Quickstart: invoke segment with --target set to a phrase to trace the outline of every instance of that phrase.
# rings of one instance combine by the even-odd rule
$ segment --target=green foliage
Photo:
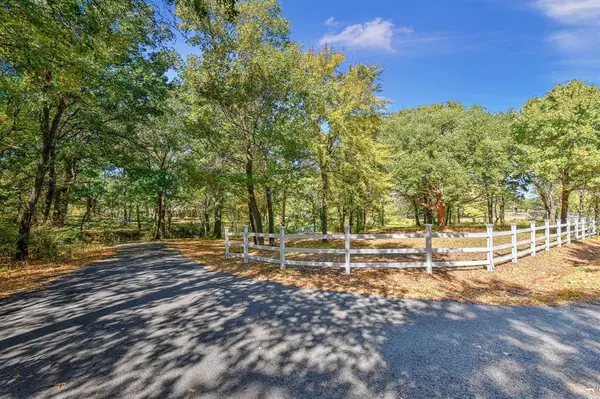
[[[73,247],[83,244],[83,236],[81,232],[74,228],[56,228],[52,229],[45,226],[37,226],[32,233],[30,255],[32,259],[52,259],[67,255]]]
[[[407,199],[437,212],[438,226],[444,228],[447,204],[459,205],[472,202],[478,198],[505,190],[511,170],[510,148],[511,144],[510,127],[510,119],[507,115],[489,113],[479,107],[466,108],[457,103],[452,102],[445,104],[440,104],[401,111],[391,116],[385,126],[383,131],[393,156],[390,166],[398,192]]]
[[[16,244],[18,237],[18,229],[15,223],[11,223],[3,221],[0,221],[0,257],[5,258],[7,257],[10,258],[14,257],[15,252],[16,248]]]
[[[547,208],[551,208],[558,200],[554,198],[556,186],[561,185],[561,217],[564,221],[567,216],[570,192],[584,187],[589,183],[595,186],[600,170],[600,88],[575,80],[563,85],[557,85],[542,98],[531,99],[525,105],[515,124],[515,137],[520,149],[520,163],[526,167],[526,173],[543,197]],[[553,218],[554,211],[550,212]]]

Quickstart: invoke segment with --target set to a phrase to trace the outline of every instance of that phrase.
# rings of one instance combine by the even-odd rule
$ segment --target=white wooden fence
[[[425,233],[373,234],[350,234],[350,226],[345,226],[345,234],[285,234],[285,227],[281,226],[279,234],[249,233],[246,225],[243,233],[229,233],[229,228],[225,227],[225,258],[242,257],[244,263],[253,260],[279,265],[283,269],[288,266],[342,267],[348,275],[353,268],[425,268],[428,273],[432,273],[434,267],[446,267],[485,266],[491,273],[494,269],[494,265],[511,261],[516,264],[519,258],[526,256],[535,256],[538,251],[548,251],[553,247],[592,237],[598,234],[596,221],[583,219],[568,220],[565,224],[550,225],[548,219],[543,226],[537,226],[535,221],[530,222],[530,227],[526,229],[518,229],[516,224],[511,224],[511,231],[494,231],[493,225],[486,225],[486,232],[470,233],[432,233],[432,225],[426,225]],[[368,240],[371,239],[425,239],[425,248],[354,249],[351,244],[353,240]],[[344,249],[302,248],[286,247],[286,241],[291,239],[334,240],[344,240]],[[424,255],[424,261],[380,262],[352,262],[351,255]],[[486,238],[486,247],[433,247],[432,238]],[[346,256],[344,262],[331,262],[285,259],[288,253],[329,254]],[[452,253],[486,253],[486,260],[433,261],[433,254],[449,254]],[[261,245],[253,245],[249,243],[249,237],[257,237],[278,239],[279,246]],[[250,249],[280,253],[278,258],[259,256],[249,254]],[[511,236],[511,242],[507,244],[494,245],[494,237]],[[243,242],[231,242],[230,237],[243,237]],[[496,256],[494,252],[510,250],[510,254]],[[244,248],[242,253],[231,252],[230,249],[236,247]],[[526,240],[518,240],[518,236],[528,234]]]

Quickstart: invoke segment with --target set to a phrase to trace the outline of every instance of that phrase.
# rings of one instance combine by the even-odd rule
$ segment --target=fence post
[[[535,221],[531,221],[530,223],[531,233],[530,240],[531,238],[531,256],[534,257],[536,256],[536,223]]]
[[[567,224],[567,244],[571,244],[571,221],[568,217],[566,222]]]
[[[576,242],[579,238],[579,219],[577,218],[575,218],[575,236],[574,238]]]
[[[243,248],[243,263],[246,264],[248,263],[248,227],[247,224],[244,228]]]
[[[432,224],[427,224],[425,225],[426,229],[426,235],[425,239],[426,239],[425,245],[426,255],[426,273],[428,274],[432,274],[433,272],[432,259]]]
[[[279,239],[280,243],[280,269],[285,269],[285,226],[280,226],[280,235]]]
[[[345,272],[348,276],[351,272],[350,263],[350,227],[349,225],[345,225]]]
[[[582,219],[582,228],[581,226],[582,232],[582,239],[585,239],[586,237],[586,221],[587,221],[585,217],[583,218]]]
[[[513,257],[512,261],[513,263],[517,263],[517,225],[513,223],[514,224],[511,224],[512,252],[512,257]]]
[[[229,227],[225,227],[224,229],[225,243],[225,259],[229,259],[230,258],[229,251]]]
[[[562,245],[562,220],[558,220],[557,225],[557,237],[558,247],[561,247]]]
[[[488,264],[487,268],[489,272],[493,272],[494,270],[494,251],[493,228],[494,224],[487,224],[486,226],[487,232],[487,236],[488,258]]]
[[[545,222],[545,251],[549,251],[550,249],[550,223],[548,219],[546,219]]]

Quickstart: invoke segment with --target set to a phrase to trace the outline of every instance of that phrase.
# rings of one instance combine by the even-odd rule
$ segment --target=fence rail
[[[448,267],[485,266],[489,272],[494,271],[495,265],[511,261],[516,264],[519,258],[526,256],[535,256],[538,251],[548,251],[553,247],[592,237],[598,235],[597,225],[596,221],[584,218],[551,225],[547,219],[543,226],[537,226],[535,221],[530,222],[530,229],[517,229],[517,224],[511,224],[511,231],[494,231],[494,225],[486,225],[486,232],[460,233],[432,233],[432,225],[426,225],[425,233],[387,234],[350,234],[350,226],[345,226],[345,234],[286,234],[285,227],[281,226],[279,234],[251,233],[246,225],[243,232],[229,232],[229,228],[225,227],[225,258],[242,257],[244,263],[253,260],[279,265],[283,269],[287,266],[332,267],[344,268],[348,275],[353,268],[424,268],[429,274],[437,267]],[[371,240],[374,239],[424,239],[426,245],[421,248],[403,248],[369,249],[352,248],[352,240]],[[287,247],[285,241],[290,239],[344,240],[344,248],[307,248]],[[352,262],[352,255],[424,255],[424,261]],[[454,247],[433,247],[432,242],[433,238],[486,238],[486,246]],[[344,255],[344,262],[285,259],[288,253]],[[434,261],[433,254],[447,254],[450,253],[486,253],[486,259],[478,260]],[[258,245],[249,243],[250,237],[274,239],[279,240],[279,245]],[[272,258],[250,254],[250,249],[268,252],[279,252],[279,258]],[[494,237],[510,237],[510,243],[494,244]],[[243,242],[230,242],[231,237],[242,237]],[[497,256],[495,251],[510,250],[508,254]],[[242,253],[230,252],[231,248],[244,248]],[[519,240],[518,235],[529,234],[529,238]],[[538,236],[539,231],[544,234]]]

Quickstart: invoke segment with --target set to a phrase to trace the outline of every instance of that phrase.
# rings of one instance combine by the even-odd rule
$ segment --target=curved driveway
[[[269,282],[256,281],[209,271],[160,244],[144,244],[122,247],[114,258],[86,267],[49,285],[46,289],[0,301],[0,397],[123,398],[185,398],[189,397],[226,398],[404,398],[600,398],[600,306],[589,305],[560,308],[491,307],[442,302],[427,302],[299,289]]]

